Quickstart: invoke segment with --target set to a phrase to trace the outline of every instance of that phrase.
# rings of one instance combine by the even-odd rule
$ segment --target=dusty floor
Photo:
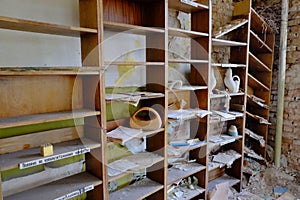
[[[273,200],[277,199],[284,200],[300,200],[300,172],[289,168],[283,164],[284,167],[278,168],[270,164],[265,165],[261,165],[255,161],[251,160],[247,160],[248,162],[246,169],[249,173],[249,175],[244,177],[243,188],[244,188],[242,192],[238,193],[232,190],[229,195],[229,200]],[[274,189],[280,189],[287,190],[287,193],[286,193],[280,197],[280,191],[276,190],[276,194]]]

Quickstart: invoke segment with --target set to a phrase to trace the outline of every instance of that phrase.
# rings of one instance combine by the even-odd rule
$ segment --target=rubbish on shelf
[[[49,143],[45,144],[42,144],[40,147],[40,154],[45,157],[48,156],[54,155],[53,154],[53,145]]]
[[[212,161],[215,162],[220,163],[225,165],[229,168],[230,168],[234,161],[238,159],[239,158],[241,158],[241,154],[240,154],[233,150],[229,150],[227,151],[218,153],[217,155],[213,155]]]
[[[122,143],[120,144],[124,145],[124,143],[134,138],[138,138],[144,132],[140,129],[135,129],[122,126],[119,126],[119,127],[107,133],[107,136],[110,141]]]
[[[226,113],[222,111],[212,111],[214,115],[215,114],[221,117],[220,121],[224,121],[235,120],[236,118],[236,116],[228,113]]]
[[[237,137],[238,135],[238,131],[236,126],[235,125],[231,125],[228,130],[228,134],[231,136]]]
[[[218,38],[225,35],[225,34],[230,32],[230,31],[235,29],[235,28],[239,27],[247,22],[247,20],[245,19],[234,19],[236,20],[232,20],[229,24],[224,25],[226,26],[220,27],[213,33],[213,34],[215,38]]]
[[[193,191],[199,191],[197,192],[202,193],[205,191],[204,189],[199,187],[198,184],[198,180],[195,176],[191,176],[193,177],[190,177],[183,179],[174,185],[170,186],[167,192],[168,198],[168,199],[173,200],[190,199],[189,197],[189,193],[190,193]]]
[[[175,119],[186,120],[193,119],[198,118],[196,117],[202,118],[212,113],[211,111],[198,109],[181,109],[177,110],[169,110],[168,113],[168,118],[171,119]]]
[[[218,144],[221,146],[231,143],[235,141],[237,137],[230,136],[226,135],[213,135],[215,136],[210,136],[209,139],[210,142]]]
[[[181,147],[179,146],[195,146],[201,144],[205,143],[203,142],[205,141],[200,141],[197,137],[196,139],[192,139],[184,141],[172,141],[171,140],[170,145],[175,147],[177,146]]]
[[[230,68],[228,68],[225,75],[224,82],[225,86],[228,88],[229,92],[236,93],[239,91],[240,81],[240,80],[239,76],[236,75],[232,76],[232,69]]]
[[[265,159],[261,156],[257,154],[252,150],[249,148],[245,146],[244,149],[244,153],[248,156],[252,158],[254,158],[259,160],[263,160]]]
[[[143,152],[135,154],[134,154],[118,160],[112,162],[108,164],[108,175],[111,176],[115,176],[128,172],[132,172],[145,169],[146,168],[151,166],[155,163],[156,163],[163,158],[160,155],[148,152]]]
[[[249,135],[250,137],[254,139],[259,141],[260,142],[260,146],[263,147],[265,147],[265,141],[263,136],[258,135],[252,131],[247,128],[245,128],[245,134]]]
[[[138,129],[147,130],[149,131],[154,130],[160,129],[162,125],[162,121],[160,116],[157,111],[152,108],[148,107],[142,107],[133,114],[130,119],[130,127]]]

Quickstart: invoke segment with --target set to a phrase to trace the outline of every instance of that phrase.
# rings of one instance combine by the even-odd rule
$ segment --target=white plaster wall
[[[70,37],[33,33],[0,29],[0,66],[80,66],[81,64],[80,39],[75,37]],[[14,17],[64,25],[68,25],[79,26],[79,21],[78,0],[0,0],[0,16]]]

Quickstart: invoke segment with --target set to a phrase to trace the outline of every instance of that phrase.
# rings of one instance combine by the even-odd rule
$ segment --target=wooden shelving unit
[[[143,134],[138,135],[135,139],[145,139],[145,151],[159,155],[159,159],[143,169],[143,175],[146,177],[139,181],[131,175],[134,173],[140,173],[141,169],[135,171],[131,170],[115,176],[108,176],[108,180],[105,182],[107,199],[166,199],[166,194],[167,188],[165,183],[167,174],[166,159],[167,161],[166,150],[166,129],[165,129],[167,102],[166,101],[166,89],[167,77],[166,68],[167,64],[166,53],[166,36],[167,30],[165,16],[167,16],[167,4],[165,0],[147,1],[135,1],[127,0],[123,1],[119,0],[115,1],[105,0],[102,3],[103,23],[104,35],[109,34],[108,32],[124,34],[127,40],[134,42],[132,38],[137,35],[144,37],[145,43],[145,47],[139,50],[145,52],[145,60],[141,61],[120,61],[110,60],[104,56],[104,61],[105,68],[109,71],[111,67],[120,66],[138,66],[143,68],[145,72],[146,85],[141,85],[142,91],[158,93],[163,95],[151,97],[142,97],[139,102],[137,108],[146,107],[159,106],[160,110],[156,110],[159,114],[163,124],[160,129]],[[129,120],[130,116],[116,118],[113,115],[113,119],[105,123],[112,124],[107,131],[111,131],[121,125],[126,127],[130,127]],[[134,184],[127,183],[123,184],[122,188],[118,187],[115,191],[108,191],[109,183],[118,183],[118,180],[130,175],[133,183]],[[106,104],[112,110],[116,108],[120,104],[115,101],[107,101]],[[116,90],[120,92],[131,85],[122,85],[121,89],[116,86],[112,89],[112,95]],[[106,148],[108,155],[111,148],[116,148],[116,144],[110,143]],[[120,161],[120,159],[115,159],[108,157],[109,162],[108,166],[112,160]],[[124,107],[129,107],[127,103],[123,103]],[[119,49],[118,45],[110,48]],[[107,49],[103,48],[104,54]],[[123,159],[127,159],[124,155]],[[125,52],[129,54],[132,52]]]
[[[0,29],[16,32],[26,32],[34,36],[42,34],[54,37],[77,38],[80,43],[80,63],[75,66],[1,66],[0,71],[0,200],[21,199],[67,199],[73,197],[98,200],[105,199],[168,199],[168,191],[183,179],[197,179],[195,189],[187,191],[184,199],[207,199],[207,195],[217,184],[227,182],[240,192],[242,183],[244,147],[249,147],[262,157],[266,157],[266,148],[261,146],[262,139],[267,142],[268,125],[274,46],[274,35],[271,29],[251,7],[251,3],[234,2],[234,15],[231,22],[212,33],[212,2],[208,0],[144,0],[79,0],[79,14],[78,25],[68,25],[57,23],[47,23],[40,19],[33,20],[7,16],[0,16]],[[162,126],[156,130],[141,132],[130,140],[139,139],[143,144],[144,152],[126,153],[118,157],[114,153],[114,149],[124,149],[124,144],[108,137],[106,133],[121,126],[130,127],[129,121],[134,112],[142,107],[151,107],[157,111],[162,121]],[[109,164],[115,161],[125,160],[138,155],[147,152],[153,163],[141,168],[136,167],[113,176],[109,176]],[[142,68],[144,83],[139,86],[127,84],[106,85],[105,79],[109,81],[117,77],[109,77],[111,69],[116,69],[120,76],[126,74],[129,69]],[[120,46],[115,45],[106,46],[105,42],[117,35],[122,35],[126,42],[133,41],[137,48],[112,59],[111,53],[119,50]],[[213,113],[200,117],[195,115],[186,119],[168,119],[168,110],[193,109],[209,111]],[[156,94],[152,96],[141,96],[136,107],[118,99],[109,99],[109,94],[127,94],[131,92],[145,92]],[[212,165],[211,156],[233,150],[238,154],[230,168],[225,165],[218,167]],[[223,81],[228,68],[241,79],[238,92],[226,92]],[[168,16],[171,11],[188,13],[191,24],[180,27],[168,24]],[[188,41],[188,47],[184,55],[176,55],[168,45],[173,38]],[[212,61],[212,53],[215,48],[230,48],[230,58],[216,61]],[[171,76],[167,73],[175,68],[182,78],[182,86],[171,88]],[[238,136],[230,138],[226,132],[216,133],[216,124],[227,130],[232,125],[237,126]],[[53,144],[54,154],[44,157],[40,153],[40,145],[48,143]],[[184,131],[184,144],[178,143],[179,139],[171,135],[170,124],[176,126],[179,135]],[[217,111],[235,111],[236,117],[226,119],[216,115]],[[212,70],[218,74],[216,87],[211,90]],[[123,58],[133,54],[137,51],[143,52],[139,59]],[[211,153],[211,143],[217,142],[219,149]],[[42,175],[58,171],[60,176],[49,175],[45,181]],[[142,38],[144,47],[140,48],[136,38]],[[172,148],[182,156],[177,157],[170,153]],[[225,139],[219,141],[215,136],[219,136]],[[16,176],[11,177],[11,171],[16,172]],[[125,106],[129,113],[122,113]],[[14,181],[19,183],[14,186]],[[189,144],[193,140],[197,142]],[[116,184],[116,188],[110,189]]]
[[[253,8],[250,9],[250,16],[251,24],[249,29],[250,33],[249,61],[248,74],[248,79],[247,94],[257,97],[260,101],[266,107],[262,107],[260,104],[253,102],[252,98],[248,98],[247,103],[247,109],[248,115],[246,122],[246,126],[249,130],[253,131],[260,136],[262,136],[265,142],[269,141],[268,140],[268,127],[270,99],[271,93],[272,71],[274,49],[275,35],[272,31],[268,24],[259,16]],[[245,142],[245,145],[254,150],[256,153],[266,159],[266,150],[265,146],[262,146],[259,141],[251,139],[247,134]],[[261,118],[259,119],[252,118],[257,115]]]
[[[211,1],[195,1],[194,3],[200,6],[197,7],[189,4],[191,1],[171,0],[169,2],[169,9],[190,14],[191,26],[190,28],[174,27],[169,26],[168,28],[169,42],[171,38],[185,39],[190,45],[189,53],[190,57],[173,58],[169,57],[168,62],[176,65],[183,64],[185,65],[186,73],[190,74],[190,77],[186,80],[188,85],[186,89],[169,89],[169,102],[176,99],[176,103],[171,107],[169,105],[169,110],[176,110],[180,108],[175,106],[176,105],[183,100],[188,103],[183,107],[186,109],[190,108],[195,109],[209,110],[208,95],[208,72],[210,63],[211,29]],[[185,170],[176,169],[171,161],[173,157],[169,155],[169,165],[167,181],[167,185],[170,187],[176,182],[186,179],[189,177],[196,177],[198,180],[197,189],[188,191],[186,191],[187,195],[181,199],[206,198],[207,178],[207,170],[206,166],[208,157],[206,156],[207,146],[208,116],[201,118],[196,117],[185,122],[188,126],[185,139],[199,139],[202,143],[195,145],[179,147],[174,147],[183,154],[188,155],[186,159],[189,160],[195,160],[195,163],[190,163],[185,165]],[[176,123],[176,120],[169,120],[169,123]],[[188,89],[190,86],[195,88],[192,90]],[[169,136],[170,147],[172,140]],[[181,72],[183,77],[185,72]],[[170,52],[174,50],[169,49]],[[169,193],[168,196],[173,194]]]
[[[229,60],[224,59],[217,62],[221,63],[212,63],[210,67],[213,71],[216,78],[216,84],[209,96],[210,100],[210,109],[214,114],[214,111],[229,111],[228,114],[232,111],[241,113],[240,115],[233,118],[216,120],[218,117],[212,115],[210,122],[209,136],[210,140],[210,147],[219,146],[219,150],[211,152],[209,152],[212,158],[213,157],[228,150],[233,150],[241,156],[234,160],[231,167],[227,167],[225,163],[222,164],[223,167],[211,167],[215,163],[213,160],[209,160],[208,164],[209,168],[208,175],[208,191],[211,191],[218,184],[228,182],[230,186],[232,186],[239,191],[241,190],[243,159],[243,145],[245,122],[246,117],[245,112],[247,81],[247,71],[248,65],[247,61],[248,49],[248,36],[244,33],[248,33],[249,23],[249,19],[246,14],[243,16],[233,17],[232,20],[222,27],[215,27],[215,31],[212,40],[212,44],[213,48],[227,48],[230,53]],[[232,70],[232,76],[237,75],[240,79],[239,88],[237,92],[229,92],[224,82],[227,70]],[[236,127],[238,132],[238,137],[229,138],[224,141],[223,139],[219,141],[215,138],[221,134],[228,138],[228,130],[233,125]]]
[[[4,66],[0,68],[1,113],[0,117],[1,147],[0,160],[1,166],[0,199],[63,199],[70,197],[85,196],[89,199],[104,199],[104,187],[103,182],[105,178],[103,165],[106,140],[103,140],[104,134],[103,122],[105,110],[103,109],[104,87],[102,76],[101,52],[96,48],[102,40],[101,25],[101,17],[97,14],[98,6],[100,1],[96,0],[87,1],[79,0],[78,12],[80,13],[80,26],[64,25],[41,22],[37,20],[30,20],[5,16],[0,17],[0,29],[8,29],[12,31],[31,32],[34,38],[35,33],[50,34],[56,36],[76,37],[80,40],[81,51],[79,55],[82,62],[80,66],[27,67],[19,66],[8,67]],[[54,165],[58,162],[70,164],[62,164],[58,169],[67,170],[59,173],[64,176],[55,177],[48,175],[47,181],[38,182],[33,178],[30,182],[25,181],[39,174],[33,170],[41,165],[44,169],[41,173],[49,169],[46,165]],[[53,143],[54,153],[46,157],[40,156],[40,144]],[[5,178],[8,170],[23,175],[16,175],[12,178]],[[4,186],[14,181],[17,182],[12,190]],[[93,49],[95,53],[92,58],[86,58]],[[81,170],[69,168],[71,166],[80,165]],[[25,172],[28,166],[34,172]],[[74,161],[80,156],[81,162]],[[89,9],[89,14],[85,11]]]

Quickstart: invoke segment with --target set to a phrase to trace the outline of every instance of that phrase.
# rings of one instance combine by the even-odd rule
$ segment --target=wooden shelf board
[[[205,189],[198,186],[195,186],[195,189],[190,189],[186,187],[183,188],[179,187],[180,188],[179,190],[184,192],[184,196],[176,198],[177,197],[172,196],[171,199],[174,200],[188,200],[192,199],[205,192]],[[201,200],[200,198],[199,200]]]
[[[112,62],[108,61],[105,61],[104,64],[107,65],[116,65],[120,66],[118,65],[125,66],[163,66],[166,64],[163,62],[128,62],[116,61]]]
[[[220,33],[214,34],[215,39],[216,38],[219,38],[237,29],[241,27],[247,23],[248,23],[248,20],[244,19],[246,20],[244,20],[237,24],[233,25],[228,29],[222,28],[226,30]],[[225,25],[225,26],[229,26],[227,25],[229,24]]]
[[[215,46],[247,46],[247,43],[243,42],[232,41],[228,40],[220,39],[212,38],[212,45]]]
[[[208,183],[208,191],[210,191],[218,184],[228,182],[229,184],[229,186],[233,186],[241,182],[240,181],[240,180],[229,176],[225,174],[226,175],[224,175],[213,180]]]
[[[199,64],[203,63],[205,64],[210,62],[207,60],[200,60],[186,59],[169,59],[169,63],[191,63],[191,64],[195,63],[195,64],[199,63]]]
[[[131,199],[140,200],[144,199],[148,196],[149,196],[162,189],[163,187],[164,186],[147,178],[140,181],[138,181],[133,184],[116,191],[109,194],[109,199]]]
[[[136,169],[138,170],[133,171],[135,170],[128,171],[118,175],[114,176],[108,176],[108,181],[110,182],[118,179],[133,173],[136,171],[140,171],[140,169]],[[164,157],[160,156],[158,157],[154,160],[153,158],[151,165],[152,166],[147,166],[149,167],[153,166],[155,164],[160,162],[164,160]],[[132,155],[128,156],[131,157],[135,155],[139,155],[137,154]],[[126,157],[122,158],[125,159],[126,159]]]
[[[228,94],[230,97],[239,96],[243,96],[246,94],[242,92],[237,92],[239,93],[235,93],[221,94],[214,94],[210,96],[210,99],[223,98],[225,98]]]
[[[214,67],[218,67],[229,68],[227,67],[234,68],[239,68],[237,67],[245,68],[246,66],[246,64],[233,64],[219,63],[213,63],[210,65]]]
[[[204,33],[195,31],[185,30],[177,28],[169,27],[168,29],[168,33],[171,37],[172,36],[184,37],[191,38],[208,37],[209,35],[208,33]]]
[[[246,115],[251,117],[256,120],[261,121],[262,118],[264,122],[265,120],[266,122],[269,121],[264,118],[260,116],[253,114],[248,111],[246,111]],[[258,124],[262,126],[263,125],[268,126],[272,124],[268,122],[269,123],[260,123]]]
[[[199,6],[197,7],[192,6],[185,3],[181,2],[181,0],[169,0],[169,8],[170,8],[182,11],[188,13],[190,13],[202,10],[208,10],[209,8],[209,6],[203,4],[199,4]]]
[[[266,33],[272,33],[272,29],[271,28],[268,24],[268,23],[265,22],[263,18],[261,18],[257,12],[252,8],[251,9],[251,29],[255,29],[255,28],[259,27],[260,30],[262,30],[265,26],[267,31]]]
[[[142,131],[142,133],[132,138],[132,139],[136,138],[140,138],[152,136],[153,135],[164,131],[164,128],[159,128],[159,129],[151,131]],[[109,140],[108,145],[119,144],[122,142],[117,142],[111,141],[108,139]]]
[[[97,34],[97,29],[85,28],[81,27],[69,26],[53,24],[41,22],[20,19],[3,16],[0,16],[0,28],[14,30],[30,32],[49,34],[60,35],[66,36],[79,37],[81,33],[82,34],[88,33],[93,34]]]
[[[39,75],[99,75],[101,70],[103,70],[99,67],[0,67],[0,75],[11,75],[15,76],[18,75],[25,76],[34,75],[32,76]]]
[[[168,175],[167,184],[170,185],[180,180],[188,177],[192,175],[205,169],[206,167],[200,164],[196,163],[192,163],[187,167],[186,167],[185,171],[172,167],[168,169]]]
[[[254,32],[250,30],[250,49],[251,47],[252,51],[256,51],[258,53],[272,53],[273,51],[266,43],[257,36]]]
[[[248,85],[252,88],[260,90],[263,90],[270,91],[270,88],[267,87],[259,81],[253,76],[250,74],[248,74]]]
[[[171,89],[168,89],[168,92],[172,92],[183,91],[193,91],[200,90],[204,90],[208,89],[208,86],[196,86],[193,85],[189,86],[184,86],[181,88],[177,88],[169,90]]]
[[[104,25],[104,29],[105,31],[122,32],[120,31],[132,34],[145,35],[149,34],[150,33],[165,33],[165,30],[161,28],[146,27],[134,25],[122,23],[108,21],[104,21],[103,23]]]
[[[41,114],[37,114],[20,116],[3,118],[0,118],[0,128],[9,128],[18,126],[22,126],[41,123],[51,122],[79,118],[100,115],[100,111],[95,111],[83,109],[81,110],[65,111],[61,112],[45,113]]]
[[[18,168],[20,163],[28,162],[33,161],[44,158],[48,158],[41,155],[40,154],[40,148],[31,148],[26,150],[18,151],[13,153],[3,154],[0,155],[0,170],[2,171],[11,169],[16,168]],[[102,145],[99,143],[86,138],[81,138],[81,139],[64,142],[56,144],[53,144],[53,148],[54,154],[51,156],[53,156],[74,151],[81,149],[86,147],[92,149],[98,148]]]
[[[180,148],[184,150],[180,150],[181,154],[183,154],[190,151],[197,149],[198,149],[205,146],[206,144],[207,146],[207,142],[204,142],[196,145],[186,146],[173,146],[173,148],[180,149]]]
[[[255,71],[266,72],[271,72],[272,70],[261,61],[253,54],[250,51],[249,54],[249,68],[255,67],[254,68],[256,69],[254,69]]]
[[[6,197],[5,196],[5,200],[14,200],[35,199],[55,199],[71,193],[76,191],[81,190],[86,187],[93,185],[94,187],[98,186],[102,184],[102,181],[97,178],[89,173],[88,172],[84,172],[70,177],[53,182],[45,185],[41,186],[22,192]]]

